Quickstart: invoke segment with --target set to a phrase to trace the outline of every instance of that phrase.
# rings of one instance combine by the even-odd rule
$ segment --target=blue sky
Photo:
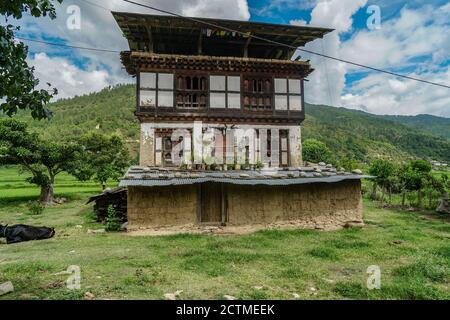
[[[151,5],[186,15],[215,17],[276,23],[309,25],[335,28],[334,32],[321,40],[317,40],[307,45],[306,49],[424,79],[450,84],[450,39],[448,35],[450,28],[450,2],[442,0],[419,1],[415,0],[215,0],[153,0]],[[310,59],[316,70],[311,76],[305,92],[307,101],[364,110],[372,113],[409,114],[428,113],[450,117],[450,90],[422,84],[353,67],[307,54],[301,54],[303,58]],[[127,44],[108,10],[148,13],[154,12],[116,0],[66,0],[58,8],[56,20],[52,21],[47,18],[38,19],[27,17],[18,22],[22,29],[19,36],[66,44],[117,50],[127,50]],[[29,59],[42,83],[53,82],[60,90],[60,97],[67,97],[99,90],[108,85],[134,81],[123,70],[117,54],[92,52],[30,43]],[[68,30],[66,24],[69,14],[66,9],[71,5],[79,6],[81,15],[81,30]],[[377,5],[381,14],[380,29],[370,30],[367,25],[368,16],[367,10],[370,5]]]

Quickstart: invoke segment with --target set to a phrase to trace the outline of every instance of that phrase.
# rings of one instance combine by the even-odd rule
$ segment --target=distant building
[[[120,185],[128,187],[128,217],[129,227],[208,223],[221,224],[275,223],[282,221],[299,221],[301,226],[331,228],[342,226],[350,221],[362,221],[360,175],[340,172],[324,163],[315,167],[303,167],[301,143],[301,122],[305,119],[304,96],[304,80],[313,70],[309,62],[290,60],[295,50],[280,43],[295,47],[302,46],[329,33],[331,29],[225,20],[196,18],[195,21],[178,17],[112,12],[131,49],[121,53],[121,61],[130,75],[136,76],[136,115],[141,124],[140,166],[130,168]],[[271,40],[266,43],[261,37]]]
[[[449,166],[448,165],[447,163],[444,163],[436,161],[432,161],[430,162],[434,168],[439,169],[445,169]]]

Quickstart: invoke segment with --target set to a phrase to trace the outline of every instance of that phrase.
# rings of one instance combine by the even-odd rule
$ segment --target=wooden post
[[[227,218],[227,207],[226,203],[227,199],[226,194],[226,188],[224,183],[221,183],[221,224],[224,225],[226,224]]]
[[[197,186],[197,222],[200,223],[201,223],[202,208],[202,204],[201,187],[203,185],[199,184]]]

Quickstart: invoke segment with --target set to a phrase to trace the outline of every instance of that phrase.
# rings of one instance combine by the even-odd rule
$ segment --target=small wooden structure
[[[122,222],[127,222],[127,187],[116,187],[118,188],[108,189],[97,195],[90,197],[87,203],[95,202],[94,206],[94,210],[96,214],[98,222],[104,222],[108,214],[107,210],[110,205],[112,205]]]

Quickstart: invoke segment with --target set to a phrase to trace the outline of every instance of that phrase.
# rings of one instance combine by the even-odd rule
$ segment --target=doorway
[[[200,223],[206,223],[219,224],[225,221],[225,213],[226,203],[223,191],[224,189],[223,184],[217,183],[205,183],[200,185],[201,201]]]

